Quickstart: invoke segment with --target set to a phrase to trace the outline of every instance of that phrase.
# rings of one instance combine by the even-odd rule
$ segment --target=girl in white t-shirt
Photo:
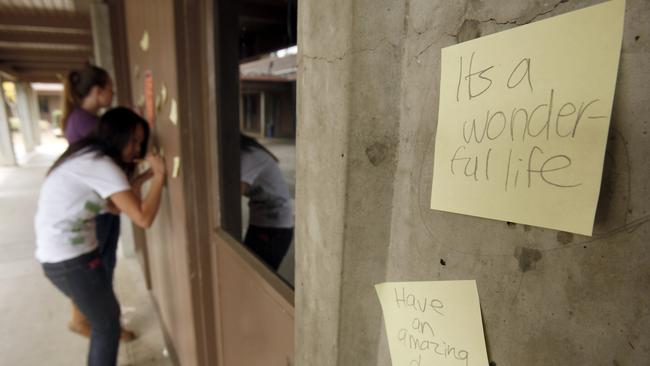
[[[165,174],[164,160],[160,156],[148,155],[146,159],[152,171],[140,176],[132,187],[127,178],[127,174],[134,165],[134,160],[141,158],[146,146],[149,130],[147,122],[127,108],[115,108],[105,113],[101,118],[97,127],[90,136],[71,145],[55,163],[50,170],[41,189],[35,223],[37,245],[36,257],[42,264],[46,276],[56,287],[73,301],[90,322],[92,329],[88,359],[88,365],[116,365],[120,335],[120,307],[113,291],[111,281],[99,258],[95,228],[95,217],[108,208],[124,212],[136,224],[145,228],[150,226],[158,211]],[[140,186],[147,178],[152,180],[149,191],[143,200],[138,195]]]

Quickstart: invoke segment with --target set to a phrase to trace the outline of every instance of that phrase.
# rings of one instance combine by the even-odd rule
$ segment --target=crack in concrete
[[[557,9],[560,5],[569,1],[570,0],[560,0],[552,6],[552,8],[546,11],[537,14],[530,19],[520,23],[520,19],[504,21],[500,21],[495,18],[491,18],[484,20],[468,18],[465,20],[474,20],[480,23],[485,23],[494,22],[495,24],[504,25],[512,24],[523,25],[528,24],[532,22],[536,19]],[[434,45],[435,42],[431,42],[414,57],[415,61],[419,61],[419,57],[430,48]],[[414,29],[413,30],[416,36],[420,36],[425,33],[431,30],[428,27],[421,31]],[[454,38],[458,39],[458,31],[456,34],[444,33],[444,35]],[[465,14],[467,11],[467,5],[466,7]]]
[[[357,54],[368,52],[372,52],[381,47],[383,42],[387,40],[387,37],[384,37],[377,41],[377,45],[373,47],[369,48],[363,48],[355,49],[351,47],[344,51],[342,55],[340,56],[330,58],[323,56],[313,56],[305,54],[302,55],[303,58],[311,59],[312,60],[323,61],[331,64],[337,62],[344,60],[347,56]]]
[[[425,52],[431,48],[437,42],[432,42],[419,52],[415,57],[416,60],[419,61],[419,57]]]
[[[345,52],[344,52],[342,56],[333,58],[329,58],[320,56],[312,56],[305,54],[302,55],[303,58],[319,61],[323,61],[329,63],[334,63],[340,61],[342,61],[346,56],[347,51]]]
[[[492,22],[499,25],[506,25],[510,24],[523,25],[528,24],[532,22],[536,19],[553,11],[557,8],[562,4],[567,2],[570,0],[560,0],[555,4],[548,10],[537,14],[530,19],[524,22],[520,22],[520,17],[519,19],[504,21],[500,21],[495,18],[490,18],[485,20],[477,19],[473,19],[481,23],[488,23]]]

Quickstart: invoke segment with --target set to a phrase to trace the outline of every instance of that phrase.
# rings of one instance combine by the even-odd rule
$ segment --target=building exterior
[[[614,110],[593,237],[430,210],[429,205],[439,94],[441,48],[600,3],[596,0],[542,2],[503,0],[489,2],[401,1],[267,1],[109,0],[89,2],[86,13],[70,18],[92,30],[94,55],[89,57],[88,42],[68,54],[47,53],[50,60],[66,60],[66,66],[90,57],[114,71],[120,104],[154,110],[152,143],[163,151],[171,172],[173,157],[180,161],[179,175],[167,180],[159,217],[149,231],[133,230],[136,251],[163,324],[170,352],[178,365],[391,365],[380,306],[373,285],[386,281],[477,279],[490,365],[643,365],[650,359],[650,251],[650,181],[648,133],[650,66],[649,2],[642,0],[628,0]],[[263,137],[293,138],[295,128],[297,150],[295,291],[241,246],[241,227],[238,136],[241,129]],[[10,66],[45,56],[0,46],[3,77],[19,80],[51,79],[53,64],[32,63],[30,71]],[[284,69],[274,59],[241,64],[243,60],[293,45],[297,37],[296,75],[272,72]],[[296,94],[297,112],[292,120],[290,96]],[[17,25],[5,15],[0,24]],[[11,149],[2,142],[4,157]],[[297,11],[297,27],[290,20]],[[255,74],[259,66],[268,72]]]
[[[240,107],[241,129],[248,134],[264,138],[272,138],[295,139],[296,123],[295,113],[296,83],[296,57],[294,53],[283,57],[273,56],[254,61],[243,63],[240,67],[241,92]]]

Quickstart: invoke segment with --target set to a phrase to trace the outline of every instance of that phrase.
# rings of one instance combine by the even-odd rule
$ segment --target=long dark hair
[[[252,147],[260,149],[265,152],[269,155],[277,162],[279,161],[277,157],[255,139],[241,133],[240,134],[240,150],[251,151]]]
[[[95,152],[97,156],[107,156],[113,160],[129,177],[134,173],[135,168],[135,164],[130,162],[129,163],[122,161],[122,151],[130,141],[138,125],[142,126],[144,133],[144,138],[140,148],[140,158],[145,157],[147,150],[147,146],[150,132],[148,122],[134,112],[127,108],[122,107],[118,107],[108,111],[103,114],[94,130],[86,137],[70,145],[67,149],[57,160],[49,170],[48,175],[69,158],[82,150],[89,152]]]
[[[95,85],[103,89],[111,79],[107,71],[99,67],[87,63],[82,69],[75,70],[71,70],[64,81],[63,104],[63,112],[61,126],[63,132],[65,132],[68,117],[75,108],[80,106],[83,100],[90,92]]]

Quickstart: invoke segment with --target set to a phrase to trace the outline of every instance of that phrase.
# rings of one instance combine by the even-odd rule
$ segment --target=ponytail
[[[65,133],[68,118],[74,109],[80,107],[83,100],[91,91],[93,87],[97,86],[104,89],[110,79],[108,72],[106,70],[90,64],[86,64],[82,69],[70,71],[64,81],[63,102],[63,112],[61,126],[62,132]]]
[[[80,102],[75,96],[73,92],[74,88],[74,85],[78,84],[79,74],[77,70],[72,70],[67,76],[64,80],[63,99],[63,110],[61,122],[61,127],[62,133],[65,133],[67,125],[67,121],[70,115],[74,108],[79,106]]]

